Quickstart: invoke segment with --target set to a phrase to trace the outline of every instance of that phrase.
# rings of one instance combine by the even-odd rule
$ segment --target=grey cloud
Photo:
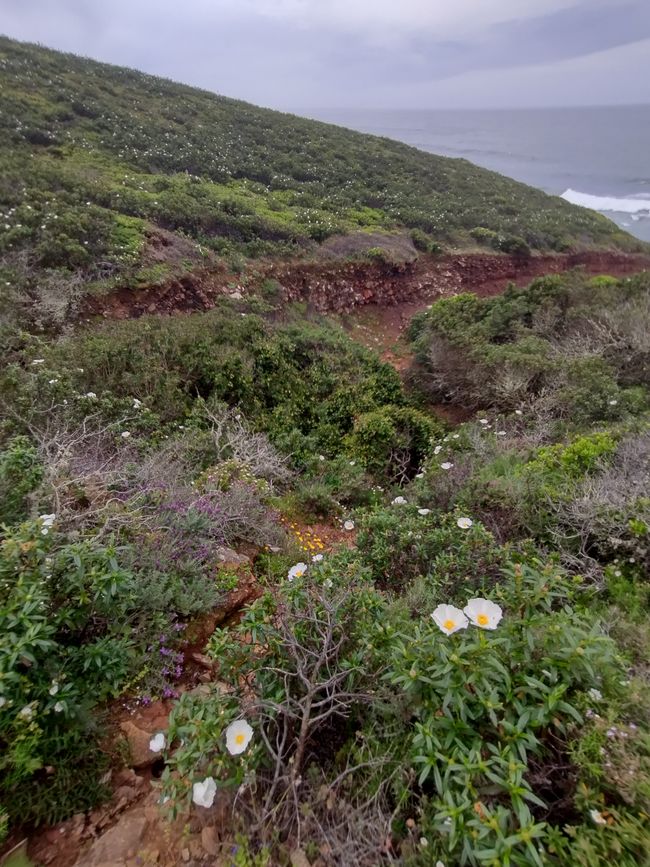
[[[650,3],[646,0],[583,0],[546,14],[513,18],[508,0],[489,0],[496,10],[503,8],[503,19],[478,31],[469,20],[465,35],[455,21],[453,40],[432,20],[414,34],[413,22],[394,35],[386,28],[385,38],[378,38],[378,29],[350,28],[320,11],[317,25],[307,24],[287,6],[287,15],[267,15],[269,0],[184,0],[114,0],[109,4],[79,0],[1,0],[3,11],[1,27],[7,34],[162,75],[236,97],[280,108],[381,104],[383,93],[402,104],[414,104],[414,93],[422,94],[423,86],[476,73],[552,64],[636,42],[650,35]],[[545,92],[541,76],[534,95],[536,101],[557,101],[557,92]],[[474,76],[472,96],[480,106],[488,96]],[[357,9],[372,8],[365,0],[349,0]],[[583,85],[586,101],[593,101],[587,76]],[[621,86],[621,102],[627,97]],[[507,93],[500,96],[507,105]]]

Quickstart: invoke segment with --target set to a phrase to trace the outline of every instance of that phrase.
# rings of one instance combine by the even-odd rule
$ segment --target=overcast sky
[[[499,107],[650,103],[650,0],[0,0],[0,30],[8,35],[154,73],[267,106],[304,112],[330,107]]]

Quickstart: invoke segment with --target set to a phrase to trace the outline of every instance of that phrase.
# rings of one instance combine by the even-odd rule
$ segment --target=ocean
[[[309,112],[310,116],[361,131],[396,139],[429,152],[462,158],[565,198],[573,203],[600,211],[635,236],[650,242],[650,106],[512,110],[370,110],[332,109]]]

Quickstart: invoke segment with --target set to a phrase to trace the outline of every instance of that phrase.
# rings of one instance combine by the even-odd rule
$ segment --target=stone
[[[120,724],[120,728],[126,737],[130,753],[132,766],[136,768],[141,768],[146,767],[154,763],[162,755],[162,751],[153,752],[150,748],[149,743],[155,732],[150,732],[140,728],[130,721],[126,721]]]
[[[143,815],[126,815],[115,825],[94,842],[89,850],[77,863],[77,867],[101,867],[105,864],[115,865],[138,852],[147,823]]]
[[[189,862],[191,857],[189,849],[186,847],[181,850],[181,858],[183,862]]]
[[[215,553],[217,561],[223,566],[236,567],[249,565],[251,561],[247,555],[241,554],[234,550],[226,547],[218,547]]]
[[[302,849],[293,849],[290,854],[290,860],[292,867],[311,867],[310,862],[306,855]]]
[[[220,847],[217,829],[213,826],[207,826],[202,829],[201,834],[201,844],[204,850],[211,856],[218,856]]]

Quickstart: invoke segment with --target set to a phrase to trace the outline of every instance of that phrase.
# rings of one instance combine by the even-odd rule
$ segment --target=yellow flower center
[[[302,569],[295,572],[296,577],[302,577],[303,573]]]
[[[489,619],[487,615],[485,614],[479,614],[477,617],[477,623],[481,626],[485,626],[489,623]]]
[[[236,734],[234,739],[236,744],[239,745],[237,746],[242,745],[245,741],[245,736],[243,733],[239,733],[237,734]]]
[[[450,619],[446,619],[448,620],[444,621],[443,625],[446,630],[450,631],[455,628],[456,624],[454,620]]]

